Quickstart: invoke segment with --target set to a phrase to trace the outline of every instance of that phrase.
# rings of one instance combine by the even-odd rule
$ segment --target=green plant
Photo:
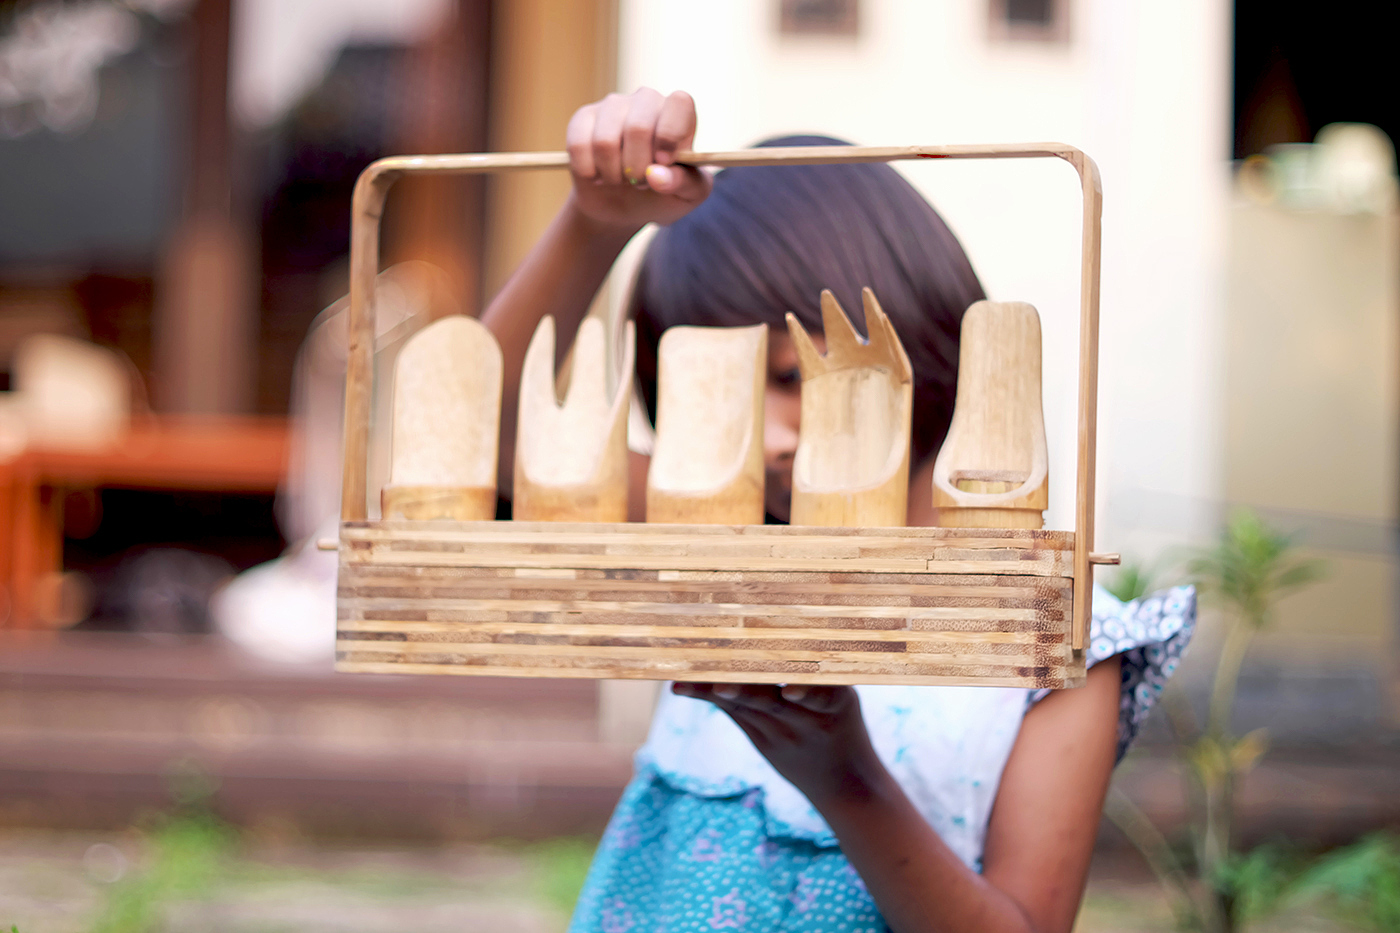
[[[90,929],[90,933],[143,933],[160,927],[160,916],[168,901],[208,892],[235,840],[235,831],[214,814],[208,805],[218,783],[192,761],[181,761],[173,763],[168,782],[175,805],[171,812],[150,817],[144,835],[149,858],[143,869],[111,886],[105,906]]]
[[[1140,562],[1124,560],[1117,571],[1101,584],[1109,593],[1122,602],[1127,603],[1140,598],[1153,590],[1153,585],[1158,576],[1157,572]]]
[[[1235,511],[1216,545],[1197,552],[1187,566],[1203,597],[1214,601],[1223,611],[1226,630],[1211,684],[1205,720],[1202,724],[1179,693],[1163,700],[1176,735],[1177,751],[1189,774],[1192,859],[1183,861],[1157,829],[1122,793],[1113,794],[1106,812],[1142,852],[1170,895],[1181,926],[1211,933],[1229,933],[1280,903],[1297,872],[1274,850],[1261,848],[1244,855],[1234,852],[1231,839],[1236,785],[1268,751],[1268,735],[1262,728],[1236,737],[1230,724],[1241,665],[1256,635],[1270,625],[1279,599],[1321,577],[1321,564],[1298,556],[1289,537],[1269,527],[1250,510]],[[1139,568],[1127,567],[1116,582],[1125,594],[1146,588],[1146,576]]]
[[[596,845],[595,841],[577,838],[560,838],[533,845],[530,849],[536,877],[537,888],[544,899],[566,915],[572,911],[585,881]]]
[[[1272,623],[1275,606],[1282,597],[1320,578],[1321,564],[1296,556],[1290,537],[1271,529],[1251,511],[1239,510],[1232,517],[1220,541],[1191,560],[1189,567],[1203,595],[1218,602],[1226,612],[1227,627],[1212,683],[1204,727],[1190,733],[1183,749],[1196,785],[1199,820],[1194,833],[1197,863],[1212,896],[1207,915],[1214,915],[1211,926],[1226,931],[1234,929],[1243,912],[1241,878],[1231,848],[1234,791],[1239,778],[1251,771],[1268,749],[1267,731],[1259,729],[1237,738],[1230,728],[1241,665],[1256,635]]]
[[[1233,926],[1237,927],[1274,913],[1291,898],[1299,875],[1306,863],[1305,857],[1293,847],[1277,843],[1259,845],[1246,853],[1230,853],[1218,869],[1216,887],[1229,892]]]
[[[90,933],[140,933],[159,928],[160,914],[167,903],[173,899],[206,893],[217,875],[232,838],[230,829],[210,814],[188,814],[160,818],[146,836],[151,859],[143,870],[113,885],[104,909],[90,929]]]
[[[1379,931],[1400,931],[1400,838],[1390,833],[1378,833],[1367,837],[1352,845],[1329,853],[1299,875],[1292,889],[1293,900],[1320,900],[1330,903],[1346,920]]]

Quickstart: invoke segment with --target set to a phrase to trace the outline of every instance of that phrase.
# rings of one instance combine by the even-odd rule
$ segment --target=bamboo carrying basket
[[[346,672],[468,674],[534,677],[628,678],[766,683],[994,685],[1061,688],[1083,684],[1093,565],[1117,560],[1093,552],[1101,187],[1095,162],[1073,146],[1052,144],[787,148],[679,154],[678,161],[699,166],[785,165],[935,159],[1061,158],[1080,175],[1083,207],[1075,529],[1071,531],[929,528],[891,528],[367,520],[367,463],[373,371],[374,285],[378,267],[380,217],[389,188],[404,173],[466,174],[567,168],[565,152],[390,157],[374,162],[361,176],[354,191],[342,513],[339,543],[337,670]]]

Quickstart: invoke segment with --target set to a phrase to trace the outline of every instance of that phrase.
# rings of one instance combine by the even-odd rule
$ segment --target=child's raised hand
[[[780,774],[793,783],[820,810],[828,803],[875,783],[876,775],[883,767],[874,751],[861,714],[858,695],[852,687],[791,685],[782,686],[693,683],[675,683],[671,689],[676,694],[710,701],[729,715]]]
[[[689,94],[679,91],[666,96],[647,87],[628,95],[611,94],[600,101],[579,108],[567,128],[567,146],[574,183],[574,201],[579,210],[593,221],[632,232],[649,222],[667,224],[679,219],[705,199],[711,188],[710,176],[695,168],[675,164],[675,152],[691,148],[696,127],[695,104]]]

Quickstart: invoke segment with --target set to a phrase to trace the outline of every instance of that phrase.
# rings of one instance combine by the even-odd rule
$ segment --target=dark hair
[[[729,168],[719,173],[709,198],[684,218],[658,232],[642,263],[633,300],[638,336],[637,367],[643,395],[654,417],[657,346],[664,329],[679,324],[726,326],[765,323],[782,328],[786,311],[792,311],[809,331],[821,331],[819,292],[829,288],[864,333],[861,288],[870,287],[893,324],[911,360],[914,376],[912,459],[916,465],[936,451],[948,429],[955,396],[960,322],[966,307],[986,296],[956,237],[929,203],[888,164],[871,163]],[[817,136],[795,136],[768,140],[760,146],[849,145],[843,141]]]

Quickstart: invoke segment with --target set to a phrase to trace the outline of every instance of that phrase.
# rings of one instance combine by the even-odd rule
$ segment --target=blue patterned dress
[[[637,754],[637,774],[625,790],[597,852],[570,927],[571,933],[706,933],[717,931],[854,933],[887,929],[859,876],[844,858],[829,827],[801,793],[773,769],[731,720],[710,703],[664,692],[647,742]],[[1019,688],[858,686],[863,715],[876,752],[941,839],[968,865],[980,871],[985,832],[1000,779],[1026,711],[1049,692]],[[1195,626],[1195,594],[1191,587],[1178,587],[1126,604],[1096,588],[1088,664],[1122,655],[1122,694],[1117,752],[1121,758],[1176,667]]]

